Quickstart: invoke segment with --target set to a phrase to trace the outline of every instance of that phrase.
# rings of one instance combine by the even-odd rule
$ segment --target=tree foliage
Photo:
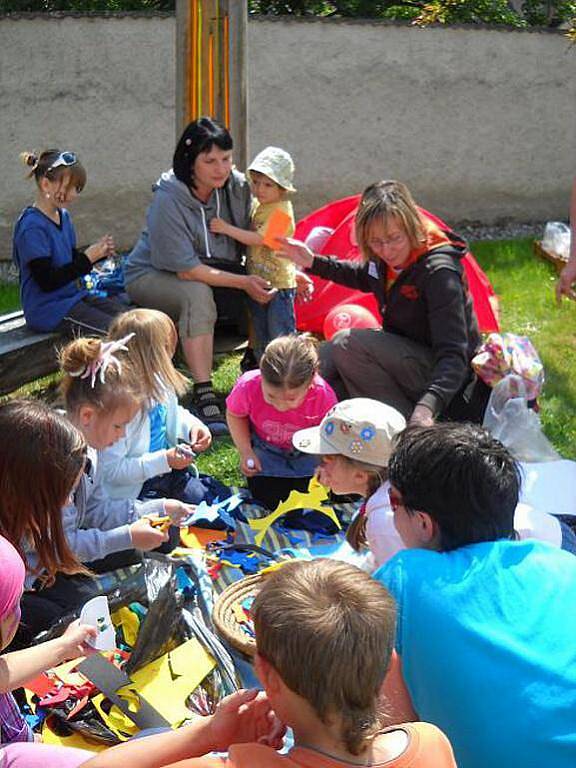
[[[424,26],[434,23],[449,24],[493,24],[516,27],[533,26],[554,26],[571,21],[571,28],[567,33],[576,43],[576,0],[524,0],[522,13],[518,13],[508,0],[246,0],[250,14],[361,18],[403,19]],[[76,12],[161,11],[170,11],[175,9],[175,0],[0,0],[0,13],[72,11]]]

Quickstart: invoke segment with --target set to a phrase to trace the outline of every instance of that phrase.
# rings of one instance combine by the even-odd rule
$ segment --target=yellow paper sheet
[[[123,630],[124,638],[128,646],[133,647],[135,646],[138,635],[140,624],[138,616],[126,606],[115,611],[111,616],[114,626],[121,626]]]
[[[148,702],[175,727],[191,716],[191,711],[186,705],[187,698],[217,664],[194,637],[190,640],[131,675],[134,687]],[[122,688],[118,694],[124,693]]]
[[[268,515],[262,518],[249,520],[250,527],[257,532],[255,539],[255,544],[260,546],[270,526],[280,517],[292,511],[303,509],[312,509],[327,515],[340,530],[342,528],[337,516],[332,507],[323,505],[328,497],[327,489],[319,483],[314,476],[310,481],[307,492],[303,493],[295,490],[291,491],[287,499],[279,503],[276,509]]]
[[[48,744],[77,748],[95,752],[99,752],[111,746],[102,742],[90,740],[79,733],[75,732],[68,736],[61,736],[55,733],[50,727],[49,719],[43,723],[42,734],[42,742]]]

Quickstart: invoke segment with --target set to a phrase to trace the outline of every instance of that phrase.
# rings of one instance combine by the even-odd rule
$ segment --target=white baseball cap
[[[291,192],[297,192],[292,183],[294,174],[294,163],[289,153],[280,148],[270,146],[261,151],[254,159],[247,169],[247,174],[251,179],[250,172],[253,171],[264,174],[285,190]]]
[[[406,423],[404,416],[394,408],[379,401],[367,398],[355,398],[338,402],[324,417],[319,426],[297,431],[293,436],[293,445],[302,452],[321,455],[339,454],[375,466],[386,466],[392,453],[394,437],[405,429]]]

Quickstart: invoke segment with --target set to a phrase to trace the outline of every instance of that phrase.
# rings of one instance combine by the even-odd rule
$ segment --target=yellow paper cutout
[[[332,507],[323,505],[328,498],[328,490],[318,482],[317,478],[313,477],[310,481],[306,494],[293,489],[286,500],[279,503],[276,509],[268,515],[262,518],[254,520],[249,520],[249,524],[252,529],[258,532],[255,537],[255,544],[260,546],[270,526],[280,517],[292,511],[303,509],[312,509],[326,515],[341,529],[340,523],[337,516]]]
[[[98,694],[91,699],[94,706],[107,726],[117,737],[121,741],[126,741],[139,732],[139,727],[115,705],[111,706],[109,712],[106,712],[102,706],[103,702],[106,698],[103,694]],[[128,694],[134,696],[133,692],[128,692]],[[122,698],[127,698],[126,692]]]
[[[100,752],[105,749],[109,748],[110,745],[103,742],[90,740],[78,732],[73,732],[68,736],[61,736],[55,733],[50,727],[48,718],[44,723],[42,730],[42,743],[54,745],[78,748],[94,752]]]
[[[186,700],[217,664],[196,639],[192,638],[185,643],[151,663],[130,675],[134,685],[125,688],[135,688],[141,696],[173,725],[177,726],[192,716],[191,710],[186,706]],[[125,689],[121,689],[117,692],[123,696]]]
[[[124,638],[127,645],[133,648],[136,643],[140,626],[140,621],[137,615],[131,610],[125,606],[116,610],[111,616],[114,626],[122,626]]]
[[[236,622],[240,624],[247,623],[247,617],[246,613],[244,609],[240,603],[234,603],[232,606],[232,611],[236,620]]]
[[[66,685],[73,686],[82,686],[87,682],[87,678],[79,672],[72,671],[86,658],[82,656],[64,663],[50,670],[60,681]]]

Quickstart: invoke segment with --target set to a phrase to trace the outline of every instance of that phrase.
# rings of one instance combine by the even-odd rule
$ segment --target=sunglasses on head
[[[51,171],[59,167],[69,167],[75,165],[78,161],[77,156],[74,152],[66,151],[65,152],[61,152],[47,170],[47,172]]]

